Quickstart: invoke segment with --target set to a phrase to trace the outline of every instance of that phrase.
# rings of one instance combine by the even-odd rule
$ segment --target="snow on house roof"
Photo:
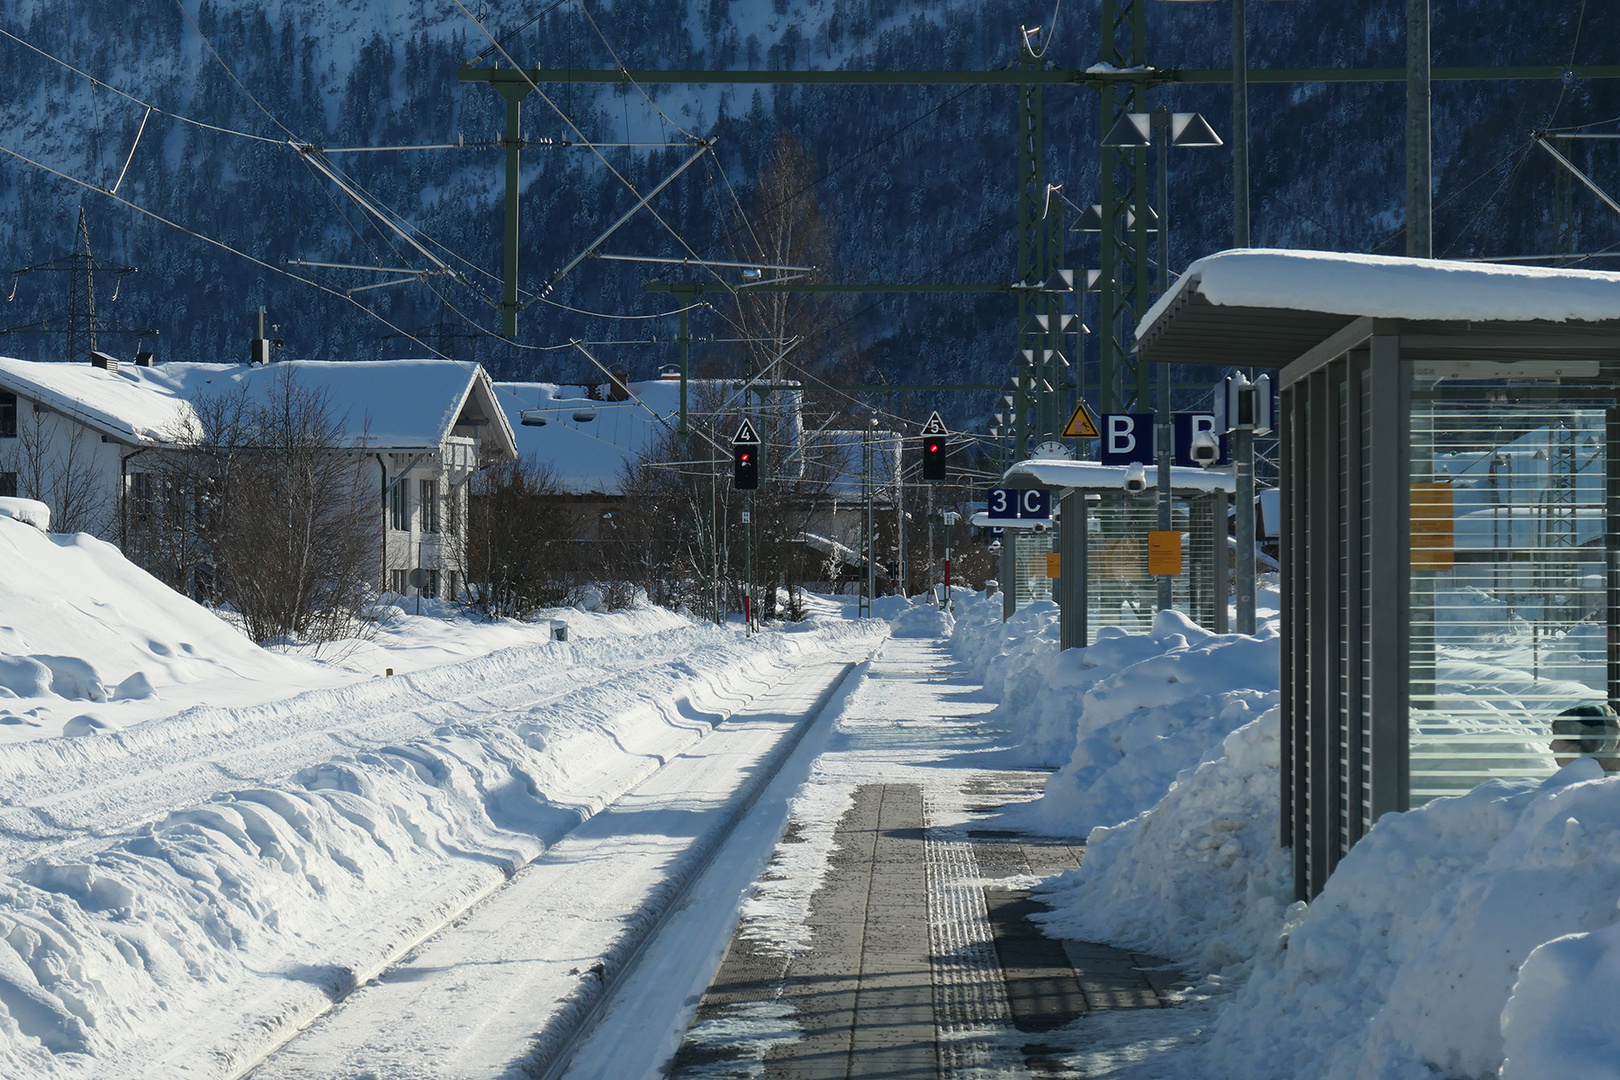
[[[551,469],[563,491],[573,494],[615,494],[621,490],[626,468],[636,463],[666,435],[676,430],[679,417],[679,381],[672,378],[627,383],[631,397],[620,402],[591,398],[584,386],[543,382],[496,382],[496,399],[516,434],[518,454]],[[689,416],[697,417],[699,400],[727,400],[735,395],[739,384],[732,380],[692,380],[688,382]],[[789,437],[797,439],[797,392],[782,399],[791,411]],[[722,445],[730,439],[729,430],[718,434]],[[532,423],[523,425],[525,413]]]
[[[490,423],[494,443],[511,446],[511,430],[497,409],[468,408],[468,401],[488,379],[476,363],[447,360],[332,361],[298,360],[266,365],[171,362],[148,367],[122,366],[114,373],[83,364],[35,362],[0,357],[0,383],[115,438],[132,443],[160,443],[184,438],[196,416],[194,403],[244,390],[252,397],[271,393],[281,377],[291,374],[303,388],[322,392],[354,443],[381,450],[427,449],[440,447],[465,410]]]
[[[154,442],[187,430],[196,415],[188,402],[169,388],[149,387],[130,371],[149,371],[155,369],[121,368],[116,374],[84,364],[36,362],[0,356],[0,385],[75,419],[100,432],[130,443]]]
[[[1590,326],[1594,324],[1620,325],[1620,273],[1315,251],[1246,249],[1221,252],[1196,260],[1138,322],[1139,351],[1149,361],[1281,366],[1358,317],[1427,322]],[[1226,352],[1251,354],[1233,359]]]

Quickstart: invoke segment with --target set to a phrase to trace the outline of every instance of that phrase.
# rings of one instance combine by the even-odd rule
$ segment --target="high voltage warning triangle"
[[[1092,416],[1082,400],[1077,405],[1067,424],[1061,434],[1061,438],[1100,438],[1100,433]]]
[[[759,435],[749,419],[744,418],[731,442],[733,446],[744,445],[758,445],[761,441]]]

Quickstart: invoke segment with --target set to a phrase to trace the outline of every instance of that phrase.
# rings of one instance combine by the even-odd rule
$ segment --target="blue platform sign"
[[[1046,489],[1026,489],[992,488],[987,492],[986,511],[988,518],[1010,520],[1046,520],[1050,519],[1051,493]]]
[[[1100,463],[1110,465],[1142,464],[1152,465],[1156,463],[1155,417],[1152,413],[1114,414],[1103,415],[1099,455]],[[1212,413],[1177,412],[1172,414],[1173,464],[1179,466],[1193,466],[1204,464],[1193,459],[1192,450],[1195,437],[1202,431],[1214,436],[1215,418]],[[1229,464],[1226,436],[1218,436],[1221,450],[1217,464]]]
[[[1213,464],[1224,465],[1229,463],[1226,435],[1215,435],[1215,417],[1213,413],[1178,412],[1173,414],[1174,448],[1173,464],[1180,466],[1197,466],[1205,464],[1194,459],[1192,452],[1194,439],[1200,433],[1206,433],[1217,439],[1220,447],[1219,457]]]
[[[1154,438],[1154,416],[1150,413],[1113,413],[1102,416],[1102,432],[1099,447],[1099,462],[1107,465],[1151,464],[1155,461]]]

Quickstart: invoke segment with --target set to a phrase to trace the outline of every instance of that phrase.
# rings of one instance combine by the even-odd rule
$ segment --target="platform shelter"
[[[1146,632],[1157,609],[1158,578],[1149,573],[1148,532],[1157,529],[1156,469],[1047,458],[1021,461],[1004,472],[1004,486],[1049,488],[1059,509],[1056,549],[1059,556],[1056,595],[1062,609],[1061,646],[1067,648],[1092,644],[1102,627],[1119,627],[1131,632]],[[1172,467],[1172,530],[1182,534],[1182,572],[1173,577],[1173,606],[1207,629],[1224,634],[1227,628],[1230,556],[1227,525],[1229,494],[1234,485],[1231,470]]]
[[[1544,777],[1580,753],[1616,766],[1620,732],[1605,715],[1620,686],[1620,274],[1297,251],[1233,251],[1198,260],[1147,314],[1138,330],[1140,362],[1279,368],[1282,602],[1282,842],[1293,850],[1296,889],[1302,898],[1317,894],[1337,863],[1381,815],[1463,792],[1490,779]]]

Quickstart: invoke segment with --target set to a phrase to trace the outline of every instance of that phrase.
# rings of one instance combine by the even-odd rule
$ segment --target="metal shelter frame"
[[[1218,305],[1205,296],[1195,267],[1142,329],[1141,360],[1280,368],[1282,699],[1280,841],[1292,849],[1297,897],[1315,897],[1341,859],[1383,814],[1413,807],[1413,697],[1434,697],[1435,602],[1414,577],[1414,500],[1434,477],[1417,476],[1413,402],[1414,370],[1464,372],[1488,409],[1509,407],[1508,371],[1545,381],[1547,392],[1588,396],[1608,416],[1600,530],[1605,599],[1607,698],[1620,699],[1620,482],[1620,299],[1611,318],[1576,321],[1554,293],[1545,319],[1383,318],[1380,311],[1327,311],[1266,305],[1252,292],[1241,305]],[[1391,273],[1454,275],[1469,264],[1413,261]],[[1402,300],[1348,294],[1336,306],[1388,309]],[[1603,281],[1620,294],[1620,274],[1573,273],[1571,290]],[[1415,608],[1425,607],[1430,619],[1415,619]]]

